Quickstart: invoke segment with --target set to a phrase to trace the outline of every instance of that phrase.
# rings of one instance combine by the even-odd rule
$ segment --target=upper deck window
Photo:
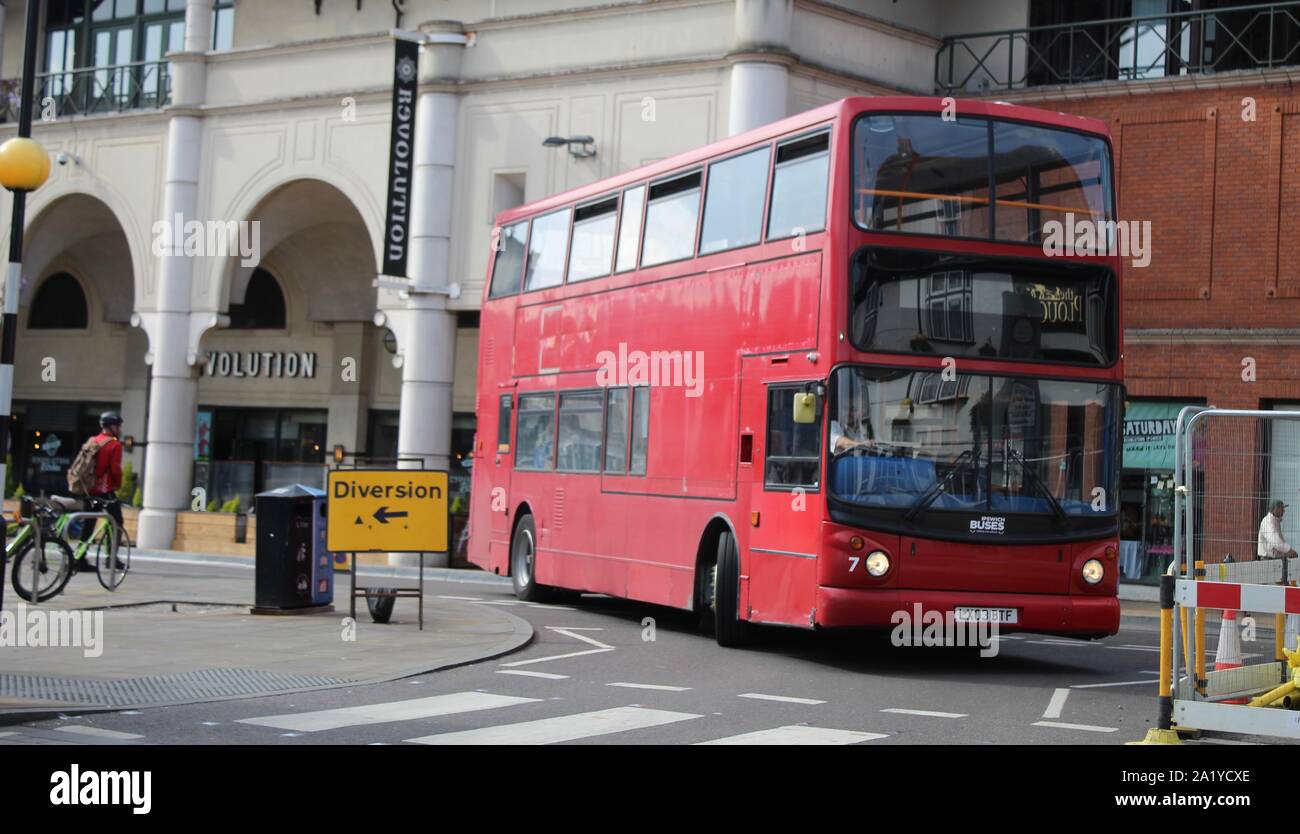
[[[1046,222],[1108,221],[1113,219],[1109,148],[1101,138],[1080,133],[1013,122],[968,118],[946,121],[937,114],[890,115],[876,114],[859,117],[854,130],[854,220],[861,228],[871,230],[1032,243],[1042,241]]]
[[[701,173],[697,171],[654,184],[650,187],[641,264],[646,267],[687,258],[693,256],[699,208]]]
[[[557,286],[563,281],[566,250],[569,230],[571,209],[566,208],[535,218],[529,242],[524,287],[528,291]]]
[[[646,187],[642,185],[624,191],[621,213],[621,219],[619,229],[615,272],[623,272],[636,269],[638,255]]]
[[[829,134],[821,134],[796,139],[778,146],[773,177],[768,239],[780,239],[824,230],[828,186]]]
[[[496,255],[493,267],[490,296],[495,297],[513,294],[519,292],[528,230],[528,221],[524,220],[501,229],[496,245]]]
[[[770,147],[762,148],[710,165],[700,250],[700,255],[756,244],[761,238],[762,217],[770,155]]]
[[[609,275],[613,256],[615,225],[618,202],[617,197],[610,197],[596,203],[578,207],[574,215],[573,237],[569,259],[569,281],[578,281]]]

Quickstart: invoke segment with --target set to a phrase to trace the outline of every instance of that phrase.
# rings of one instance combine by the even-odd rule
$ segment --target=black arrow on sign
[[[377,521],[383,524],[387,524],[389,518],[408,517],[408,511],[388,511],[385,504],[376,510],[373,516]]]

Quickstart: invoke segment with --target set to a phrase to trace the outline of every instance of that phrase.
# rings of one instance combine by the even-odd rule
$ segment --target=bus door
[[[811,626],[817,581],[817,539],[820,528],[822,487],[821,466],[821,401],[815,392],[821,385],[818,380],[764,381],[746,375],[743,385],[742,429],[748,426],[754,428],[747,559],[742,562],[742,572],[748,576],[748,611],[753,621]],[[770,370],[769,357],[746,358],[746,371]],[[796,402],[805,409],[796,421]],[[742,435],[742,460],[746,441]]]
[[[475,461],[476,470],[481,465],[481,489],[486,489],[489,495],[490,517],[490,546],[492,564],[507,569],[509,562],[509,542],[513,520],[508,511],[513,505],[510,490],[514,456],[513,422],[516,405],[515,382],[499,386],[497,393],[497,436],[486,439],[483,459]]]

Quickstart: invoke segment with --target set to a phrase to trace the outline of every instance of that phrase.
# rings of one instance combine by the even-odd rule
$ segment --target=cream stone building
[[[126,433],[143,442],[127,457],[143,484],[138,544],[170,547],[179,511],[200,500],[224,502],[289,482],[321,483],[331,448],[416,458],[451,471],[466,490],[473,421],[477,320],[495,213],[852,94],[934,94],[937,55],[943,35],[1027,25],[1029,1],[923,0],[168,0],[43,0],[35,136],[56,158],[50,182],[29,197],[15,369],[13,475],[28,490],[57,490],[68,462],[105,408],[123,411]],[[421,35],[409,293],[375,286],[384,227],[395,27]],[[256,264],[220,251],[170,253],[158,223],[258,223]],[[0,76],[15,80],[21,71],[25,1],[4,0]],[[591,137],[591,144],[544,146],[547,137]],[[0,125],[0,141],[14,133],[15,114]]]

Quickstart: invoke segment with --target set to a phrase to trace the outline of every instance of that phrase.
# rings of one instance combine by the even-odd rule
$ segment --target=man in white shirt
[[[1296,557],[1296,551],[1284,538],[1281,527],[1281,521],[1284,515],[1287,505],[1280,500],[1276,500],[1272,503],[1270,511],[1262,520],[1259,527],[1257,549],[1257,556],[1261,559],[1274,559]]]
[[[855,405],[849,404],[847,419],[844,425],[834,418],[830,422],[830,434],[832,451],[837,453],[847,451],[856,447],[874,447],[870,422],[862,420]]]

